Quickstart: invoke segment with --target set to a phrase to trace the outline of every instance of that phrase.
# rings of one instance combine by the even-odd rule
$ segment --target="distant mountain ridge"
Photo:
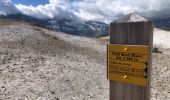
[[[154,23],[155,26],[162,29],[170,30],[170,18],[158,18],[160,19],[156,18],[158,19],[153,19]]]
[[[54,31],[60,31],[69,34],[81,36],[97,37],[108,36],[109,25],[101,22],[93,21],[77,21],[69,19],[61,19],[57,18],[49,19],[40,19],[31,17],[27,15],[19,14],[11,14],[9,15],[1,15],[0,18],[5,19],[9,19],[22,20],[34,23],[36,25],[41,26],[41,27],[50,29]],[[157,19],[155,18],[150,19],[153,21],[155,26],[158,28],[169,30],[170,30],[170,18],[166,18],[160,19],[162,18]],[[137,18],[139,17],[138,15]],[[121,18],[120,20],[122,20]]]
[[[26,15],[20,14],[10,14],[12,15],[8,15],[4,16],[5,15],[0,16],[0,18],[5,19],[9,19],[22,20],[31,22],[39,26],[50,29],[55,31],[59,31],[74,35],[83,36],[97,37],[106,36],[108,35],[108,25],[104,23],[95,21],[76,21],[68,19],[60,19],[56,18],[50,19],[40,19],[31,17]]]

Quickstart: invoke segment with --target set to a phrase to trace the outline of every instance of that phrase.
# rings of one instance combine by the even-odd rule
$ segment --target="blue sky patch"
[[[31,5],[35,6],[47,4],[49,3],[49,0],[12,0],[13,3],[16,4]]]

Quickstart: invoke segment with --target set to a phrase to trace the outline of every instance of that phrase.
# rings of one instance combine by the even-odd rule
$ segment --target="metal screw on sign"
[[[124,48],[124,52],[127,52],[128,50],[128,48]]]
[[[128,79],[128,76],[126,75],[125,74],[124,79]]]

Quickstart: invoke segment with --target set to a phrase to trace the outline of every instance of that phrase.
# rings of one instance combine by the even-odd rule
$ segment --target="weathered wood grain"
[[[134,85],[122,83],[110,80],[110,100],[150,100],[150,83],[151,85],[150,77],[151,67],[151,63],[152,53],[151,55],[153,36],[153,26],[151,21],[140,21],[136,22],[112,22],[110,26],[110,44],[117,44],[134,45],[145,45],[149,46],[149,56],[148,73],[148,83],[147,87],[145,87]]]

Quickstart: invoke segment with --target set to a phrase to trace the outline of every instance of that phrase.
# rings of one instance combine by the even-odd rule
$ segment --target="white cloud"
[[[69,0],[49,0],[49,3],[52,4],[64,4],[69,2]]]
[[[89,0],[85,0],[84,2],[75,2],[73,5],[80,9],[80,13],[77,13],[77,17],[78,16],[87,20],[97,20],[102,21],[109,22],[114,19],[121,16],[119,15],[122,15],[127,14],[131,12],[137,12],[142,14],[148,17],[151,17],[160,16],[160,13],[162,13],[164,16],[165,12],[161,12],[167,9],[170,10],[170,0],[93,0],[93,2],[89,2]],[[170,15],[170,14],[166,13],[166,17],[167,16]]]
[[[9,14],[19,13],[19,12],[16,8],[12,3],[11,0],[0,0],[0,15],[4,15]]]
[[[170,7],[170,0],[76,0],[75,2],[71,2],[74,0],[49,0],[49,3],[44,5],[32,6],[27,6],[22,4],[14,5],[13,6],[10,0],[0,0],[0,7],[5,6],[2,8],[0,8],[0,13],[8,13],[15,12],[16,9],[13,9],[16,7],[19,11],[23,13],[34,17],[41,18],[53,18],[55,17],[60,18],[77,19],[90,20],[94,20],[104,22],[109,22],[123,15],[127,14],[131,12],[137,12],[145,16],[150,17],[169,17],[170,15],[170,11],[169,13]],[[3,4],[6,2],[10,5],[8,6]]]
[[[73,10],[72,9],[73,7],[71,6],[71,2],[70,2],[67,0],[49,0],[49,4],[41,5],[35,7],[33,6],[28,6],[20,4],[16,5],[16,6],[22,13],[32,16],[39,18],[55,18],[53,17],[61,18],[74,19],[78,17],[75,15]]]

